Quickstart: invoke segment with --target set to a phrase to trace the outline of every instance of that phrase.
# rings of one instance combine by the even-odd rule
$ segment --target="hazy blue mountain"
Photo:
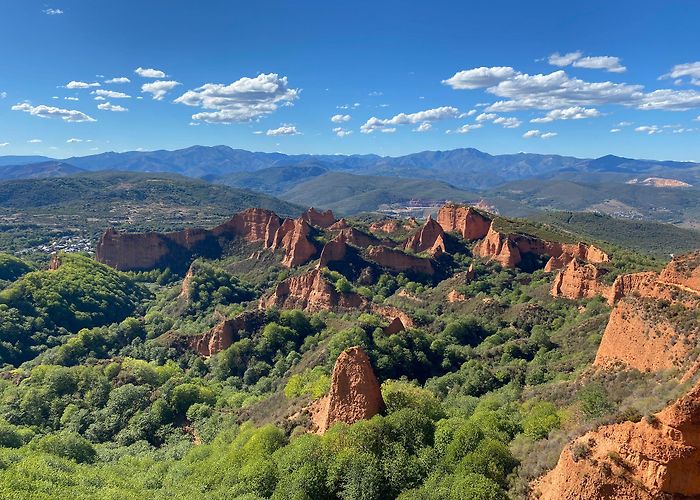
[[[0,156],[0,166],[19,165],[29,164],[42,162],[51,160],[53,159],[48,157],[42,156],[23,156],[9,155],[7,156]]]
[[[51,160],[43,162],[37,163],[6,165],[0,165],[0,180],[27,179],[33,179],[51,177],[60,177],[68,175],[76,174],[84,170],[64,162],[57,160]]]

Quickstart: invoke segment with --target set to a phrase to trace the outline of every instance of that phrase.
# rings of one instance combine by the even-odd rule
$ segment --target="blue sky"
[[[693,0],[588,2],[537,1],[448,2],[444,1],[264,2],[198,1],[194,10],[174,1],[121,2],[0,0],[0,154],[42,154],[58,158],[106,151],[173,149],[196,144],[223,144],[244,149],[293,153],[370,153],[397,155],[428,149],[474,147],[494,154],[523,151],[593,157],[610,153],[633,157],[700,161],[700,3]]]

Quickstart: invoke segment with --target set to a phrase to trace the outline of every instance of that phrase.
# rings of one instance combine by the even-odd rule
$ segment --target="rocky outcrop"
[[[211,258],[219,257],[227,243],[238,238],[251,243],[261,242],[268,247],[281,224],[280,217],[268,210],[253,208],[237,214],[226,222],[212,229],[186,229],[182,231],[166,233],[121,233],[109,228],[100,238],[96,247],[96,260],[120,270],[146,270],[173,265],[180,267],[186,267],[196,255]]]
[[[251,333],[256,331],[264,325],[265,317],[264,313],[257,311],[249,311],[240,314],[233,318],[222,321],[206,333],[187,337],[188,346],[198,354],[207,357],[211,356],[228,348],[240,337],[238,332],[243,331]]]
[[[613,305],[626,296],[636,291],[649,290],[653,288],[658,276],[656,272],[645,272],[626,274],[617,276],[611,287],[607,290],[606,295],[609,304]]]
[[[360,295],[353,293],[338,293],[333,285],[324,278],[322,270],[316,269],[307,273],[290,277],[277,285],[274,291],[270,296],[262,298],[260,302],[260,308],[273,307],[284,309],[300,309],[309,312],[315,312],[323,310],[350,310],[364,307],[367,303]]]
[[[274,251],[280,249],[284,252],[284,256],[282,260],[282,265],[286,267],[293,267],[305,264],[319,253],[315,245],[311,240],[312,228],[303,218],[299,219],[286,219],[279,228],[274,236],[272,244],[270,248]]]
[[[315,208],[311,207],[301,216],[302,220],[303,220],[312,226],[316,226],[322,228],[328,228],[335,224],[336,220],[331,209],[324,212],[318,212]]]
[[[671,261],[662,271],[659,276],[659,281],[662,283],[676,286],[688,292],[693,293],[700,294],[700,250],[675,257]]]
[[[329,225],[328,229],[333,231],[338,230],[345,229],[349,227],[350,227],[345,218],[342,218],[336,222],[330,226]]]
[[[383,328],[383,333],[387,335],[393,335],[405,330],[405,326],[399,317],[395,317],[390,324]]]
[[[341,233],[335,238],[326,243],[323,248],[319,259],[318,268],[327,267],[330,263],[343,261],[347,258],[350,248],[345,235]]]
[[[375,246],[367,248],[366,257],[384,268],[397,272],[409,272],[429,276],[434,276],[435,270],[429,259],[422,258],[407,254],[399,250],[392,249],[382,246]]]
[[[405,328],[412,328],[415,326],[411,317],[402,310],[396,307],[388,305],[373,304],[369,304],[369,310],[373,313],[378,315],[389,321],[394,321],[395,317],[401,321]]]
[[[555,468],[533,484],[532,498],[543,500],[578,499],[582,500],[595,499],[646,500],[665,498],[700,498],[700,382],[684,396],[651,418],[646,418],[636,423],[627,422],[599,427],[570,443],[563,451]]]
[[[437,221],[444,230],[450,232],[456,232],[460,234],[462,238],[469,241],[484,238],[488,233],[492,220],[492,218],[472,207],[454,204],[447,204],[438,211]]]
[[[438,255],[446,251],[443,229],[440,224],[430,217],[417,233],[410,237],[404,244],[404,249],[419,253],[425,252],[432,256]]]
[[[384,245],[385,246],[392,246],[392,242],[376,239],[378,238],[352,227],[349,227],[339,230],[338,236],[342,236],[346,242],[360,248],[366,248],[370,246]]]
[[[330,392],[325,396],[311,405],[308,410],[311,416],[312,426],[312,431],[322,434],[337,422],[352,424],[361,420],[368,419],[382,412],[385,406],[382,396],[379,382],[373,370],[369,359],[360,346],[348,348],[340,354],[336,361],[332,375]]]
[[[195,273],[194,264],[192,264],[189,268],[183,279],[181,286],[181,290],[179,296],[181,299],[189,300],[191,293],[191,283]]]
[[[53,253],[49,262],[48,269],[49,270],[51,271],[56,270],[62,265],[62,262],[61,257],[59,253]]]
[[[562,297],[574,300],[585,298],[591,298],[597,295],[606,293],[607,288],[600,278],[606,273],[592,264],[582,262],[574,257],[566,266],[566,267],[557,273],[550,294],[555,297]]]
[[[448,302],[453,303],[458,302],[462,302],[466,300],[466,296],[462,293],[458,292],[455,288],[447,294],[447,298]]]
[[[522,260],[521,254],[517,244],[507,235],[502,234],[495,230],[492,223],[485,237],[475,246],[474,251],[475,255],[497,262],[505,267],[516,267]]]

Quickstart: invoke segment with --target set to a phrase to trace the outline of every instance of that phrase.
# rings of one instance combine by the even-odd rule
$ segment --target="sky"
[[[401,155],[419,151],[472,147],[494,154],[520,152],[549,153],[591,158],[611,154],[630,157],[700,161],[700,2],[689,0],[564,2],[560,1],[336,1],[176,1],[0,0],[0,155],[43,155],[60,158],[111,151],[175,149],[196,145],[223,145],[250,150],[297,153]]]

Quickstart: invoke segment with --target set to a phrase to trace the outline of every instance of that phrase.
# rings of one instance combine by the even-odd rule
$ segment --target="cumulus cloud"
[[[536,130],[530,130],[524,133],[522,137],[527,139],[532,138],[539,138],[546,139],[554,137],[558,135],[556,132],[543,132],[539,130],[535,129]]]
[[[75,97],[68,96],[63,98],[64,100],[73,101],[79,101],[79,98]]]
[[[128,109],[119,105],[114,105],[109,102],[105,102],[100,104],[97,106],[98,109],[103,110],[115,112],[124,112],[128,111]]]
[[[2,142],[4,143],[0,143],[0,148],[6,147],[10,145],[10,143],[8,142]]]
[[[129,83],[132,81],[127,77],[116,77],[107,80],[103,83],[110,84],[118,84]]]
[[[652,135],[659,134],[663,132],[663,129],[659,127],[656,125],[644,125],[646,126],[641,126],[634,128],[635,132],[644,133],[648,135]]]
[[[100,83],[98,82],[94,82],[90,83],[81,81],[71,81],[65,85],[66,88],[71,89],[83,89],[93,87],[100,87]]]
[[[127,98],[131,98],[131,96],[125,93],[110,90],[98,89],[99,90],[92,91],[91,94],[101,97],[106,98],[116,99],[123,98],[121,99]]]
[[[659,89],[645,94],[644,86],[606,81],[600,82],[590,82],[577,78],[569,77],[563,69],[547,74],[530,75],[518,72],[501,72],[499,78],[492,78],[489,83],[480,83],[472,78],[463,85],[451,85],[455,88],[478,88],[485,87],[485,91],[502,99],[487,106],[486,112],[506,112],[529,109],[552,110],[578,106],[583,107],[594,107],[609,104],[614,104],[641,109],[650,109],[681,111],[700,106],[700,93],[693,90],[681,90]],[[459,82],[465,80],[458,75],[470,74],[474,71],[484,75],[484,67],[460,72],[447,81]],[[488,74],[498,74],[502,68],[498,67],[494,71]]]
[[[428,122],[423,122],[417,127],[413,129],[413,131],[418,132],[425,132],[429,131],[432,127],[432,124]]]
[[[359,107],[360,105],[360,103],[354,102],[356,103],[349,104],[345,104],[336,106],[337,109],[355,109]]]
[[[267,130],[266,134],[267,136],[300,135],[300,133],[295,126],[291,125],[283,125],[275,129],[271,129]]]
[[[334,123],[340,123],[347,122],[351,120],[351,116],[347,114],[343,115],[344,114],[336,114],[331,117],[331,121]]]
[[[83,142],[83,139],[75,138],[71,138],[67,140],[66,143],[71,144],[75,143],[79,143]]]
[[[621,129],[619,128],[614,128],[609,131],[612,133],[617,133],[621,131]]]
[[[664,79],[668,78],[677,79],[677,83],[682,83],[682,77],[691,77],[691,82],[695,85],[700,85],[700,61],[694,62],[675,65],[670,72],[660,77],[660,79]]]
[[[139,76],[146,78],[163,78],[167,76],[163,71],[151,68],[146,68],[138,67],[134,72]]]
[[[460,71],[448,79],[442,81],[442,83],[456,89],[467,89],[467,90],[490,87],[508,79],[518,74],[512,67],[481,67],[472,69]]]
[[[582,57],[582,52],[578,51],[573,52],[562,55],[558,53],[551,54],[548,58],[549,64],[560,67],[565,67],[571,65],[573,62]]]
[[[625,72],[627,68],[622,65],[619,57],[609,56],[591,56],[583,57],[582,51],[576,51],[562,55],[557,52],[549,56],[548,60],[549,64],[560,67],[572,66],[577,67],[591,69],[601,69],[610,72],[618,73]]]
[[[60,9],[56,8],[48,8],[44,10],[43,9],[43,13],[51,16],[60,15],[64,14],[64,11]]]
[[[27,141],[27,143],[38,144],[44,142],[40,139],[31,139]]]
[[[409,114],[403,113],[398,114],[391,118],[387,119],[382,119],[375,117],[368,119],[366,123],[361,126],[361,132],[367,134],[377,131],[389,132],[389,129],[395,129],[396,125],[418,124],[426,122],[432,122],[446,119],[457,118],[461,115],[457,108],[449,106],[442,106],[444,107],[435,108]]]
[[[352,130],[346,129],[342,127],[336,127],[331,130],[339,137],[344,137],[348,135],[352,134]]]
[[[575,120],[589,118],[594,118],[600,116],[600,112],[594,108],[586,108],[578,106],[574,106],[568,108],[552,110],[543,117],[537,118],[530,120],[533,123],[546,123],[558,120]]]
[[[476,123],[472,124],[466,124],[454,130],[449,130],[445,133],[452,133],[463,134],[471,132],[473,130],[479,129],[483,127],[483,123]]]
[[[174,102],[208,110],[193,115],[191,119],[215,123],[228,123],[249,121],[272,113],[277,110],[279,106],[290,105],[297,99],[301,91],[290,87],[286,76],[282,77],[274,73],[259,75],[253,78],[244,77],[228,85],[208,83],[194,90],[189,90],[175,100]]]
[[[171,81],[159,80],[154,82],[150,83],[143,84],[141,88],[143,93],[151,93],[154,100],[162,100],[168,92],[180,84],[180,83],[176,81]]]
[[[503,117],[498,115],[494,113],[480,113],[475,119],[476,122],[485,122],[490,121],[496,124],[502,125],[505,128],[515,128],[519,127],[523,123],[518,118],[514,117]]]
[[[11,109],[14,111],[20,111],[28,113],[31,115],[43,118],[60,118],[68,122],[95,122],[96,120],[84,113],[76,110],[71,110],[43,105],[33,106],[26,102],[14,105]]]

